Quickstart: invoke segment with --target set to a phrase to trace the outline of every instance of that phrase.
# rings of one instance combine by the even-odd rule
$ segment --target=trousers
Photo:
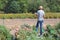
[[[40,35],[42,35],[42,32],[43,20],[41,21],[37,21],[36,27],[36,31],[38,31],[38,28],[40,24]]]

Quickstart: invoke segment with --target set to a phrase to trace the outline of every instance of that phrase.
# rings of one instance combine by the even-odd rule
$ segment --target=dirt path
[[[11,28],[17,26],[15,27],[19,27],[24,24],[28,24],[32,26],[32,25],[36,25],[37,19],[3,19],[5,20],[1,19],[0,20],[0,25],[4,25],[8,28]],[[49,24],[53,26],[55,24],[59,22],[60,22],[60,19],[45,19],[44,21],[44,25],[43,25],[45,28],[47,24]]]

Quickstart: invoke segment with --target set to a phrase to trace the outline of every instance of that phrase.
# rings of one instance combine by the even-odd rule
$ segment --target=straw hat
[[[39,6],[39,9],[43,9],[43,6]]]

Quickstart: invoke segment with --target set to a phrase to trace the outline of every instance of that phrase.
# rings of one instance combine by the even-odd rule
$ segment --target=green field
[[[19,19],[17,18],[22,19],[28,18],[32,19],[36,19],[38,17],[34,14],[30,13],[20,13],[12,14],[14,13],[2,14],[0,12],[0,19]],[[55,18],[60,18],[60,13],[54,13],[48,12],[50,13],[45,13],[45,19],[47,19],[52,18],[50,19]]]

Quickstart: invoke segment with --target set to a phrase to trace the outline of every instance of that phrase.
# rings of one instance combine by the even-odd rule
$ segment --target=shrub
[[[55,28],[60,36],[60,23],[57,23],[55,26]]]
[[[59,23],[55,26],[56,28],[52,28],[52,26],[50,25],[45,26],[47,27],[47,30],[44,31],[42,36],[38,38],[37,31],[36,33],[35,26],[31,26],[27,24],[24,24],[23,27],[25,27],[29,29],[33,29],[31,31],[27,30],[28,29],[23,28],[19,30],[17,35],[16,36],[17,40],[60,40],[60,28],[59,30],[60,25],[59,27],[60,23]],[[3,40],[12,40],[11,37],[10,32],[9,34],[9,30],[6,29],[5,26],[1,26],[0,24],[0,39]],[[21,25],[21,27],[22,27],[22,26]],[[57,27],[58,27],[59,28],[57,28]]]
[[[42,35],[43,36],[38,38],[37,33],[35,30],[35,27],[33,25],[32,30],[33,31],[31,31],[20,29],[19,34],[18,40],[59,40],[59,38],[56,33],[55,35],[55,31],[56,32],[54,28],[50,28],[52,27],[49,25],[47,25],[48,28],[46,29],[51,31],[50,32],[48,30],[47,33],[45,33]],[[29,25],[29,27],[30,27],[30,26]],[[51,30],[51,29],[52,29],[53,30]],[[46,32],[46,31],[45,30],[45,32]],[[51,32],[52,31],[54,32]]]
[[[8,30],[6,30],[5,26],[1,26],[0,24],[0,40],[11,40],[11,35],[10,35]]]

